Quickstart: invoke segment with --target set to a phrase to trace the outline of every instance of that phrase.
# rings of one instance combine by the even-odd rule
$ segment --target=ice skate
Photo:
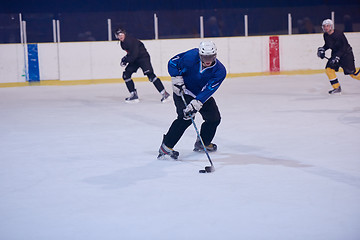
[[[341,86],[339,86],[339,87],[329,91],[328,93],[331,95],[332,94],[341,94]]]
[[[170,101],[170,94],[169,93],[165,91],[162,95],[161,102],[164,103]]]
[[[167,147],[164,143],[162,143],[159,149],[159,154],[157,158],[157,159],[161,160],[165,160],[169,157],[175,160],[177,160],[179,155],[179,152],[176,151],[171,148]]]
[[[139,102],[139,98],[138,97],[136,89],[135,91],[134,91],[130,93],[130,97],[125,98],[125,101],[128,103],[135,103]]]
[[[204,152],[204,148],[200,140],[201,139],[197,139],[197,141],[195,142],[193,151],[198,152]],[[210,145],[205,146],[207,151],[212,152],[218,151],[217,150],[217,145],[213,143],[208,144]]]

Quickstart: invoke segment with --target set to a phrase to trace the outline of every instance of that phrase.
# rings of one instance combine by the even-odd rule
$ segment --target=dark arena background
[[[19,0],[21,1],[2,1],[0,11],[0,43],[20,43],[20,22],[19,13],[22,21],[26,21],[27,39],[28,43],[53,42],[53,20],[59,20],[60,25],[62,42],[86,41],[109,41],[109,20],[112,29],[119,25],[126,28],[128,32],[135,35],[141,39],[155,39],[154,19],[158,20],[158,38],[163,39],[200,37],[199,25],[200,17],[203,19],[204,37],[222,37],[245,36],[244,16],[247,16],[248,36],[265,35],[279,35],[288,34],[288,17],[291,13],[291,34],[304,34],[321,32],[320,26],[323,19],[334,17],[336,27],[346,32],[360,31],[360,1],[356,0],[312,0],[298,1],[290,0],[266,1],[262,0],[246,1],[213,0],[203,1],[193,1],[189,0],[175,1],[113,0],[57,1],[36,0],[32,1]]]

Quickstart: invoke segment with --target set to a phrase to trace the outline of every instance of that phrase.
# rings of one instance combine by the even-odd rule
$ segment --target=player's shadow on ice
[[[249,154],[223,153],[219,151],[214,153],[209,153],[209,155],[214,164],[221,168],[222,167],[228,165],[248,165],[252,164],[263,165],[274,165],[294,168],[313,167],[312,165],[304,164],[300,162],[292,160],[288,160],[272,158],[257,156]],[[207,156],[203,153],[192,152],[194,153],[185,153],[180,159],[184,162],[200,162],[207,161]]]
[[[152,161],[145,165],[125,168],[113,171],[107,174],[90,177],[83,179],[83,182],[93,185],[97,185],[105,189],[116,189],[123,188],[143,182],[154,179],[162,178],[162,177],[166,176],[166,171],[163,170],[164,164],[157,163],[156,161]]]
[[[231,154],[226,155],[222,158],[217,160],[215,160],[223,165],[248,165],[252,164],[263,165],[267,165],[272,166],[270,165],[282,166],[286,167],[297,168],[312,167],[312,165],[304,164],[300,162],[292,160],[288,160],[272,158],[251,155]]]

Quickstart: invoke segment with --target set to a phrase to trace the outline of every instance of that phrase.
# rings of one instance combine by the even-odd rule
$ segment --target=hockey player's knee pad
[[[334,69],[328,68],[327,67],[325,71],[327,76],[328,76],[329,80],[332,80],[337,78],[336,74]]]
[[[355,79],[358,80],[360,80],[360,74],[358,75],[351,74],[350,76]]]
[[[350,76],[355,79],[358,80],[360,80],[360,69],[356,70],[358,71],[354,71],[356,72],[350,75]]]
[[[216,128],[220,123],[221,122],[221,118],[216,118],[218,119],[213,119],[209,121],[207,121],[207,125],[208,124],[211,126]]]
[[[360,68],[358,69],[357,69],[353,75],[355,76],[359,76],[360,74]]]
[[[218,126],[220,124],[221,120],[221,118],[219,118],[216,122],[215,120],[215,124]]]
[[[133,74],[131,74],[126,71],[124,71],[122,77],[125,82],[129,81],[130,79],[131,81],[131,75]]]

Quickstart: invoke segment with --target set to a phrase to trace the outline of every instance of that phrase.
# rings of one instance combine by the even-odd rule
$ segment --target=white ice
[[[124,84],[83,85],[79,86],[37,86],[0,89],[0,240],[109,240],[128,239],[185,240],[199,239],[290,240],[360,240],[360,82],[339,73],[343,95],[330,96],[326,93],[331,87],[325,74],[287,76],[281,75],[234,78],[228,78],[214,95],[223,116],[214,141],[218,146],[218,152],[210,154],[216,169],[215,173],[201,174],[197,172],[209,164],[205,155],[191,151],[197,134],[191,125],[175,148],[180,152],[180,161],[161,161],[156,159],[162,137],[175,117],[173,102],[160,103],[160,96],[150,82],[136,82],[141,101],[137,104],[127,104],[123,101],[128,94]],[[200,128],[202,118],[197,115],[196,123]],[[170,81],[164,85],[171,92]]]

